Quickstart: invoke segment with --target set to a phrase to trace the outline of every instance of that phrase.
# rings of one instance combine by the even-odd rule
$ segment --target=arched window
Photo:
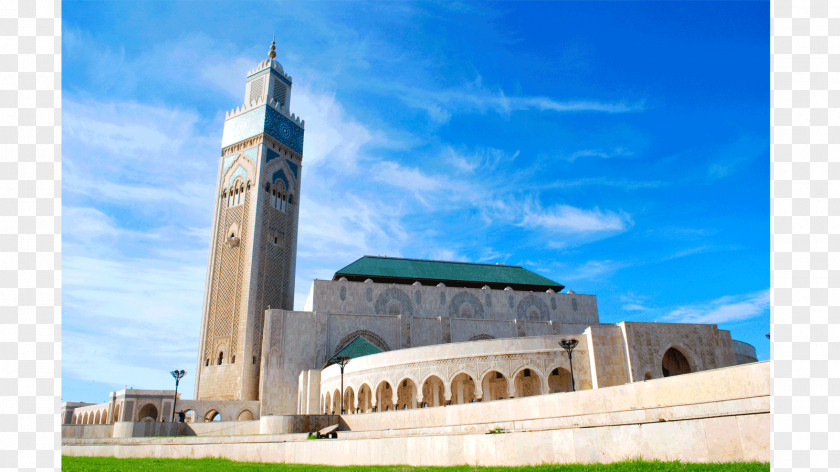
[[[209,359],[208,357],[205,361],[205,366],[209,366]]]
[[[231,364],[234,364],[235,362],[235,356],[234,354],[231,358]]]
[[[217,365],[222,365],[223,361],[223,352],[219,352],[218,356]]]

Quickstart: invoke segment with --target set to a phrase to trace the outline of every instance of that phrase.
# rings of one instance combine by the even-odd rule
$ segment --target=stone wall
[[[716,325],[696,324],[622,322],[618,324],[626,335],[626,344],[629,348],[630,373],[633,381],[640,381],[649,378],[660,378],[664,376],[662,365],[663,357],[668,349],[675,348],[687,359],[692,372],[736,365],[736,360],[729,331],[718,329]]]
[[[306,441],[305,435],[220,437],[216,438],[155,438],[115,440],[109,444],[93,441],[65,441],[62,453],[68,455],[131,457],[225,457],[233,460],[341,465],[370,465],[374,464],[510,466],[549,463],[586,462],[609,462],[637,458],[649,460],[680,460],[685,462],[770,461],[770,366],[768,361],[746,365],[591,390],[437,408],[342,416],[343,427],[337,440]],[[485,434],[497,425],[507,429],[507,434]]]

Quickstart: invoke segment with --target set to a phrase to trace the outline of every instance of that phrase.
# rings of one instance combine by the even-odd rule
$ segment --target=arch
[[[333,355],[345,347],[357,337],[361,336],[375,345],[384,351],[389,351],[390,348],[384,339],[374,332],[367,330],[356,330],[342,338],[334,352]]]
[[[222,421],[222,417],[221,413],[214,409],[209,409],[204,415],[204,422]]]
[[[391,287],[383,291],[377,298],[375,305],[375,310],[376,314],[387,314],[387,309],[390,301],[397,302],[400,306],[400,314],[406,316],[413,316],[413,305],[409,296],[403,290],[393,287]]]
[[[102,411],[97,411],[95,415],[94,425],[95,424],[103,424]]]
[[[435,407],[443,405],[445,396],[445,391],[444,384],[441,378],[434,374],[430,374],[423,381],[421,390],[422,394],[421,396],[422,402],[431,407]]]
[[[83,417],[82,424],[88,424],[89,418],[89,413],[87,412],[85,412]]]
[[[277,347],[273,347],[270,352],[268,360],[268,367],[280,367],[280,362],[281,356],[280,351]]]
[[[516,371],[513,376],[514,388],[516,398],[531,396],[546,393],[542,391],[542,375],[535,369],[529,366],[525,366]]]
[[[339,389],[336,388],[333,393],[332,415],[333,414],[337,415],[341,414],[341,410],[340,406],[341,398]]]
[[[405,377],[398,383],[397,392],[397,409],[412,409],[417,408],[418,404],[417,397],[418,397],[417,384],[411,377]]]
[[[327,414],[331,414],[331,397],[330,392],[326,392],[323,398],[323,411],[325,415]]]
[[[183,412],[185,416],[184,422],[187,423],[192,423],[196,421],[196,413],[194,409],[188,409],[183,411]]]
[[[497,339],[493,336],[488,334],[477,334],[469,338],[469,341],[486,340]]]
[[[570,392],[571,390],[571,376],[570,371],[565,368],[560,366],[557,366],[549,372],[548,379],[549,393]]]
[[[484,319],[484,308],[479,299],[475,296],[465,291],[463,291],[453,296],[449,304],[449,314],[451,318],[473,318]]]
[[[473,402],[477,398],[475,381],[471,375],[463,371],[455,374],[450,382],[451,386],[451,404],[460,404]]]
[[[235,186],[238,181],[243,181],[247,178],[248,174],[244,167],[240,164],[237,164],[234,170],[228,175],[227,181],[229,186]]]
[[[226,238],[238,238],[240,233],[239,226],[235,221],[234,223],[233,223],[229,226],[227,231],[226,234]]]
[[[482,376],[482,385],[483,401],[491,401],[509,398],[508,386],[509,380],[500,371],[493,369]]]
[[[360,413],[367,413],[371,412],[372,406],[372,388],[366,383],[362,383],[358,391],[358,402]]]
[[[148,403],[143,406],[138,412],[137,421],[150,421],[155,422],[158,418],[158,411],[156,406],[152,403]]]
[[[345,388],[343,399],[344,403],[343,407],[343,411],[347,414],[355,414],[355,395],[354,391],[352,387],[348,385]]]
[[[666,377],[684,374],[692,372],[692,369],[687,357],[678,349],[674,347],[670,347],[663,355],[661,363],[663,376]]]
[[[394,406],[393,401],[393,388],[387,380],[383,380],[378,383],[376,391],[377,407],[377,411],[385,411],[392,410]]]
[[[255,420],[254,413],[248,409],[242,409],[237,416],[237,421],[251,421]]]
[[[217,364],[215,365],[222,365],[224,360],[224,355],[223,351],[219,351],[219,353],[217,359]]]
[[[520,320],[541,321],[549,321],[549,310],[547,305],[543,301],[532,294],[522,299],[517,306],[516,314],[516,318]]]
[[[114,423],[120,421],[121,403],[117,403],[115,407],[115,408],[112,419],[112,423]]]

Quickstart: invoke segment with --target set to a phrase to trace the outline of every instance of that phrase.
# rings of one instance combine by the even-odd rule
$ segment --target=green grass
[[[480,467],[468,466],[438,467],[382,466],[343,466],[339,467],[315,465],[238,462],[222,459],[211,458],[201,459],[158,459],[154,458],[120,459],[109,457],[82,457],[62,456],[62,470],[90,472],[111,471],[237,471],[260,472],[265,471],[280,472],[335,471],[417,472],[432,471],[441,472],[448,471],[455,472],[482,471],[480,472],[503,471],[510,472],[517,471],[540,472],[554,471],[565,472],[618,472],[642,470],[647,471],[736,471],[741,472],[770,471],[770,463],[745,462],[713,464],[701,464],[676,462],[644,461],[639,460],[606,464],[585,464],[508,467]]]

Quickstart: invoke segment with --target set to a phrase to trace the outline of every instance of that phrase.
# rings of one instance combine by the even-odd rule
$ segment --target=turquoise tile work
[[[238,156],[236,155],[232,155],[224,159],[223,169],[222,172],[223,174],[227,172],[227,171]]]
[[[282,170],[278,170],[272,175],[271,182],[275,182],[278,178],[284,183],[286,189],[289,191],[290,187],[284,172]]]
[[[247,180],[247,173],[244,168],[240,165],[238,165],[234,172],[231,175],[228,180],[228,185],[230,185],[235,181],[237,177],[241,177],[243,180]]]
[[[257,147],[253,147],[241,152],[251,158],[254,163],[258,163],[257,151],[258,153],[258,149]]]
[[[304,130],[299,126],[272,108],[263,105],[226,121],[223,134],[222,147],[226,147],[264,132],[299,154],[302,154]]]
[[[259,135],[265,129],[265,112],[266,108],[264,105],[225,121],[222,143],[223,148],[231,145],[248,138]]]
[[[266,148],[267,151],[266,156],[266,163],[271,161],[272,160],[277,158],[280,157],[280,154],[276,152],[269,148]]]
[[[296,124],[272,108],[264,107],[267,111],[265,118],[265,132],[299,154],[302,154],[304,134],[304,130]]]
[[[287,159],[286,162],[287,163],[295,178],[296,179],[298,179],[298,167],[295,163],[290,160]]]

